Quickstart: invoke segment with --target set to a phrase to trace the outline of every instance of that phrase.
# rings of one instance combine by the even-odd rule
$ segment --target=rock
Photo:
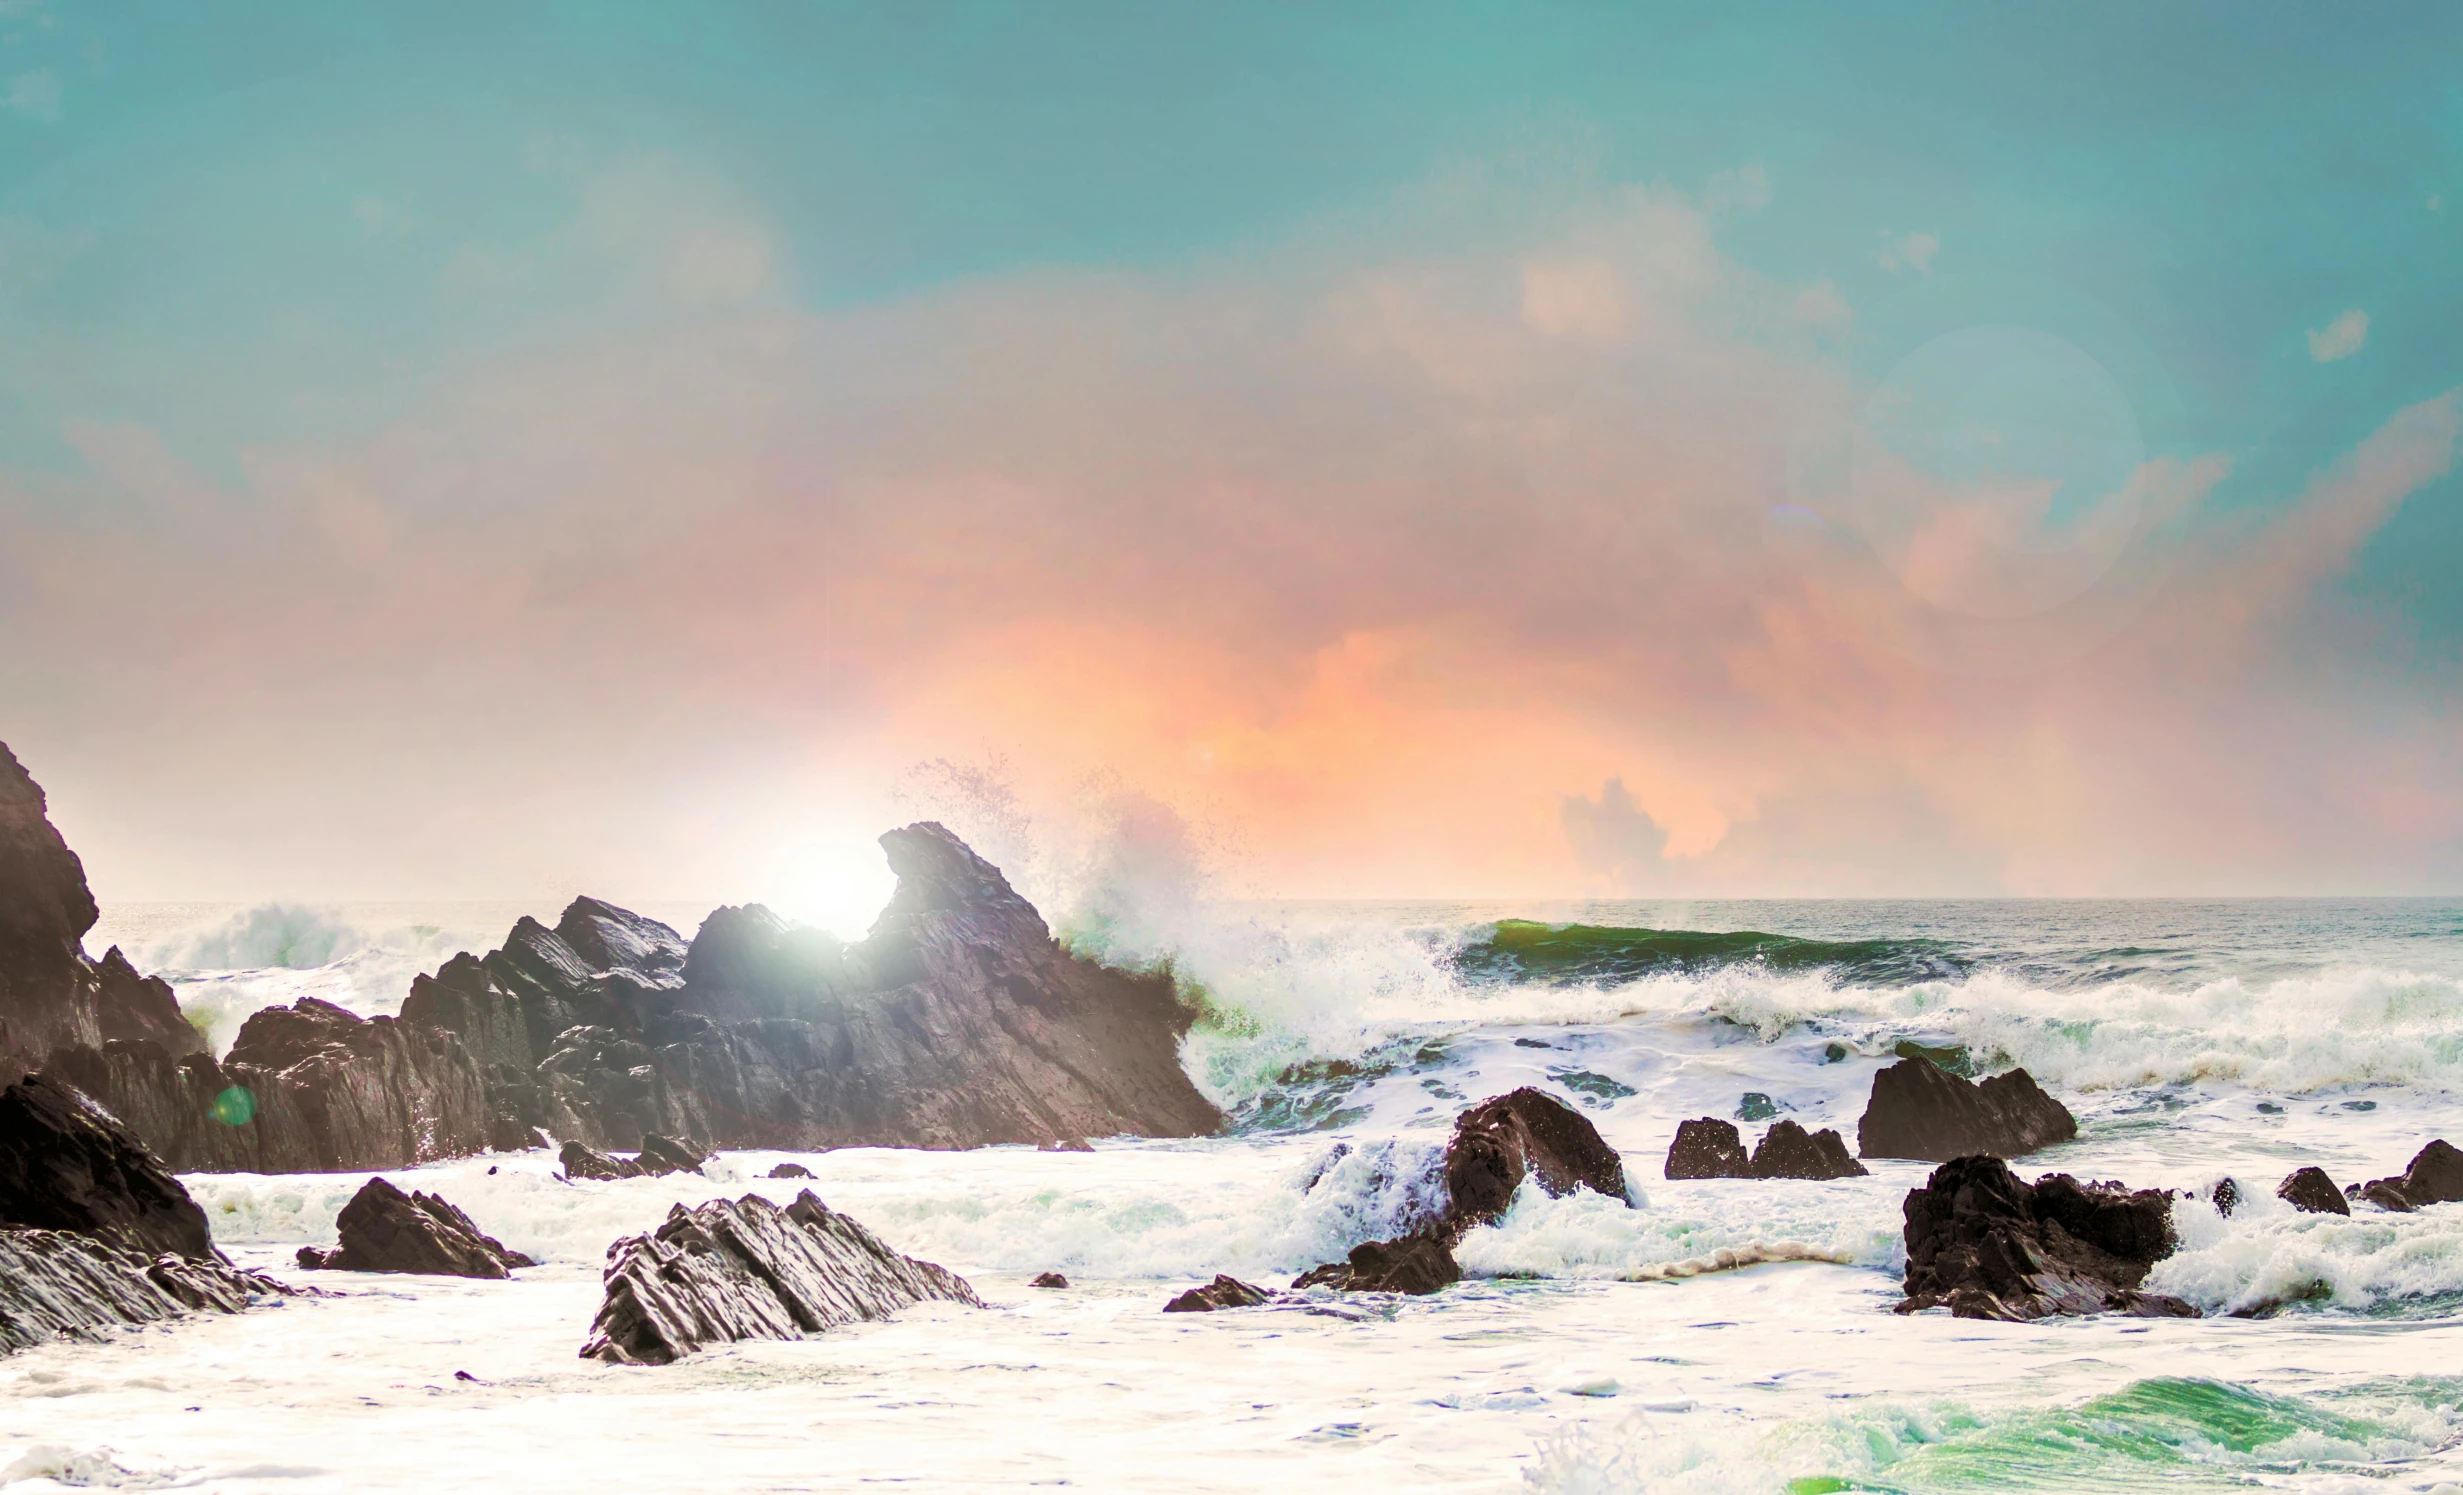
[[[1870,1099],[1859,1125],[1859,1154],[1864,1157],[1906,1158],[1938,1162],[1974,1154],[2018,1156],[2076,1137],[2076,1122],[2066,1108],[2041,1090],[2023,1068],[1973,1084],[1946,1073],[1927,1058],[1908,1057],[1876,1073]]]
[[[373,1178],[341,1209],[338,1221],[340,1244],[335,1250],[301,1249],[297,1258],[301,1268],[503,1279],[512,1268],[537,1265],[533,1260],[481,1232],[461,1210],[433,1194],[404,1192],[381,1177]]]
[[[1539,1089],[1525,1087],[1475,1105],[1459,1117],[1444,1160],[1451,1203],[1449,1231],[1452,1235],[1505,1214],[1524,1177],[1535,1177],[1548,1195],[1559,1198],[1584,1186],[1621,1202],[1628,1202],[1621,1159],[1587,1119]]]
[[[613,1363],[666,1364],[709,1344],[750,1339],[793,1339],[862,1320],[880,1319],[927,1298],[984,1307],[972,1288],[954,1272],[895,1253],[852,1218],[834,1212],[807,1190],[783,1210],[757,1195],[687,1209],[678,1204],[656,1231],[614,1242],[605,1271],[606,1298],[580,1355]]]
[[[1036,1276],[1030,1283],[1031,1287],[1042,1289],[1067,1289],[1070,1285],[1068,1280],[1062,1273],[1047,1271]]]
[[[1903,1202],[1907,1264],[1901,1313],[1946,1305],[1959,1317],[2024,1321],[2053,1315],[2114,1312],[2140,1316],[2199,1316],[2182,1300],[2138,1291],[2149,1269],[2173,1249],[2169,1196],[2160,1190],[2130,1191],[2120,1184],[2080,1184],[2066,1175],[2047,1175],[2031,1186],[2018,1180],[2000,1158],[1968,1155],[1944,1164]]]
[[[1295,1289],[1323,1285],[1344,1292],[1387,1292],[1425,1296],[1461,1280],[1460,1268],[1443,1241],[1424,1233],[1386,1242],[1368,1242],[1352,1248],[1347,1262],[1319,1266],[1301,1275],[1292,1285]]]
[[[1739,1177],[1750,1176],[1750,1162],[1737,1127],[1730,1121],[1707,1117],[1681,1122],[1663,1167],[1664,1177],[1673,1180]]]
[[[484,1074],[453,1034],[388,1016],[364,1019],[332,1003],[312,998],[259,1011],[245,1022],[228,1056],[219,1062],[202,1053],[177,1060],[158,1043],[114,1041],[97,1049],[75,1045],[55,1052],[46,1068],[105,1105],[175,1171],[311,1172],[376,1170],[411,1166],[484,1152],[496,1137],[496,1116]]]
[[[165,1253],[203,1260],[213,1255],[206,1216],[185,1189],[122,1123],[71,1086],[44,1075],[33,1075],[0,1090],[0,1225],[80,1233],[104,1238],[148,1258]]]
[[[1842,1136],[1832,1129],[1809,1134],[1796,1121],[1783,1119],[1775,1123],[1753,1154],[1750,1165],[1751,1176],[1763,1179],[1784,1178],[1823,1180],[1867,1175],[1868,1170],[1849,1155]]]
[[[2306,1166],[2289,1175],[2278,1185],[2277,1196],[2302,1212],[2350,1215],[2349,1205],[2343,1193],[2324,1170],[2315,1166]]]
[[[1082,1138],[1065,1138],[1045,1142],[1037,1144],[1039,1152],[1092,1153],[1095,1149]]]
[[[1171,1299],[1163,1308],[1163,1312],[1204,1312],[1262,1305],[1272,1300],[1272,1294],[1227,1275],[1217,1275],[1210,1283],[1187,1291]]]
[[[2237,1181],[2228,1176],[2217,1181],[2210,1190],[2209,1197],[2211,1203],[2221,1217],[2229,1218],[2238,1204],[2240,1191]]]
[[[560,1165],[568,1179],[613,1180],[645,1176],[643,1170],[630,1160],[619,1159],[597,1151],[578,1141],[569,1140],[564,1143],[559,1156]]]
[[[61,1338],[95,1341],[117,1327],[174,1319],[192,1311],[230,1313],[290,1295],[291,1290],[260,1274],[241,1270],[210,1254],[199,1259],[168,1253],[152,1259],[99,1236],[43,1229],[0,1228],[0,1353],[29,1348]]]
[[[713,1155],[700,1152],[687,1143],[659,1134],[644,1135],[634,1166],[647,1176],[661,1176],[678,1173],[700,1173],[702,1165]]]
[[[2373,1180],[2361,1186],[2358,1197],[2392,1211],[2409,1212],[2428,1205],[2463,1200],[2463,1152],[2439,1138],[2430,1142],[2416,1155],[2403,1175]]]
[[[815,1175],[803,1165],[791,1162],[783,1162],[774,1166],[767,1176],[771,1179],[811,1179]]]
[[[12,1081],[31,1069],[46,1067],[55,1051],[72,1046],[96,1047],[111,1041],[155,1041],[175,1060],[206,1048],[201,1034],[183,1018],[168,983],[139,975],[116,947],[97,963],[84,956],[82,940],[100,916],[79,860],[48,820],[45,794],[5,745],[0,743],[0,1082]]]

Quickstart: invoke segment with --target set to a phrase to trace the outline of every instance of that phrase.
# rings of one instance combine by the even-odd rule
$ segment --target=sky
[[[838,917],[885,887],[873,835],[928,813],[1048,866],[1163,867],[1230,897],[2375,894],[2463,892],[2463,74],[2455,6],[727,5],[0,3],[0,722],[106,899],[747,898]]]

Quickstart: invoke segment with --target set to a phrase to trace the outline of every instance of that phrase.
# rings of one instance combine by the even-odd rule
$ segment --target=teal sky
[[[0,0],[0,475],[0,501],[32,513],[106,504],[78,430],[141,427],[180,468],[238,492],[254,452],[366,444],[485,372],[605,340],[670,333],[701,313],[644,289],[635,269],[571,252],[606,178],[644,162],[674,189],[633,211],[730,213],[761,225],[754,300],[790,315],[839,316],[1053,274],[1201,278],[1392,229],[1392,204],[1471,169],[1505,185],[1500,209],[1431,217],[1434,253],[1511,240],[1515,189],[1555,202],[1629,184],[1698,202],[1749,197],[1715,229],[1724,262],[1778,284],[1824,287],[1854,313],[1823,356],[1864,389],[1945,331],[2008,324],[2065,338],[2111,375],[2141,440],[2077,462],[2124,473],[2132,456],[2229,459],[2201,512],[2216,525],[2263,522],[2394,415],[2463,381],[2463,10],[2450,5],[1718,6],[1421,5],[219,5]],[[2333,582],[2390,634],[2355,668],[2433,696],[2463,656],[2463,479],[2446,471],[2400,503]]]

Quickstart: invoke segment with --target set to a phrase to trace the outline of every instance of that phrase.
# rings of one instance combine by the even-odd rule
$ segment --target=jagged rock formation
[[[1734,1178],[1823,1180],[1866,1175],[1868,1171],[1848,1154],[1843,1138],[1833,1129],[1808,1134],[1799,1123],[1785,1118],[1775,1123],[1749,1157],[1735,1125],[1715,1118],[1700,1118],[1681,1123],[1663,1169],[1669,1179]]]
[[[497,1113],[480,1069],[456,1037],[424,1024],[388,1017],[366,1019],[314,998],[257,1012],[245,1022],[228,1056],[219,1062],[202,1053],[177,1060],[154,1042],[118,1042],[56,1051],[46,1070],[102,1101],[177,1171],[307,1172],[372,1170],[408,1166],[481,1152],[500,1139]]]
[[[2076,1121],[2064,1106],[2041,1090],[2025,1069],[2019,1069],[1972,1084],[1947,1073],[1924,1057],[1908,1057],[1876,1073],[1868,1106],[1859,1123],[1859,1154],[1864,1157],[1903,1158],[1937,1162],[1979,1153],[2013,1158],[2076,1137]]]
[[[80,1093],[55,1079],[36,1074],[0,1090],[0,1225],[77,1233],[104,1238],[147,1257],[165,1253],[203,1260],[213,1254],[205,1215],[177,1179],[117,1120]]]
[[[0,1091],[0,1350],[15,1350],[62,1336],[93,1338],[109,1327],[156,1321],[191,1310],[231,1312],[287,1291],[271,1280],[233,1267],[213,1251],[204,1214],[178,1182],[120,1123],[88,1098],[46,1076],[29,1076]]]
[[[2323,1169],[2313,1165],[2302,1167],[2286,1177],[2277,1188],[2277,1196],[2303,1212],[2349,1215],[2351,1210],[2344,1194]]]
[[[1166,1303],[1162,1312],[1205,1312],[1262,1305],[1272,1301],[1273,1295],[1262,1289],[1219,1273],[1210,1283],[1183,1292]]]
[[[1291,1284],[1295,1288],[1325,1286],[1344,1292],[1387,1292],[1414,1295],[1430,1295],[1462,1279],[1459,1266],[1443,1240],[1423,1233],[1385,1242],[1369,1242],[1353,1247],[1346,1262],[1321,1265],[1302,1274]]]
[[[2118,1183],[2081,1184],[2067,1175],[2047,1175],[2031,1186],[2018,1180],[2000,1158],[1968,1155],[1946,1163],[1903,1201],[1907,1265],[1900,1313],[1947,1305],[1955,1316],[2020,1321],[2064,1314],[2115,1312],[2138,1316],[2199,1316],[2195,1308],[2179,1299],[2139,1291],[2150,1268],[2173,1249],[2169,1196],[2163,1190],[2130,1191]]]
[[[942,827],[925,822],[882,837],[900,887],[866,941],[846,947],[821,931],[793,928],[758,906],[717,910],[688,947],[665,927],[595,900],[578,901],[552,931],[528,921],[485,959],[459,957],[416,986],[403,1016],[459,1032],[488,1069],[499,1100],[520,1123],[603,1149],[636,1147],[650,1133],[730,1146],[812,1149],[849,1145],[968,1147],[1000,1142],[1069,1143],[1094,1134],[1195,1135],[1215,1130],[1221,1118],[1179,1069],[1176,1043],[1189,1021],[1166,980],[1111,970],[1061,952],[1039,915],[993,868]]]
[[[339,1211],[339,1245],[334,1249],[301,1248],[297,1260],[301,1268],[504,1279],[512,1268],[537,1265],[535,1261],[481,1232],[465,1213],[436,1195],[404,1192],[380,1176],[372,1179]]]
[[[1621,1159],[1586,1118],[1539,1089],[1527,1087],[1479,1103],[1459,1116],[1444,1163],[1451,1204],[1447,1232],[1456,1239],[1468,1228],[1503,1216],[1525,1176],[1534,1177],[1552,1198],[1586,1187],[1622,1202],[1629,1202]]]
[[[1663,1176],[1671,1180],[1743,1177],[1750,1175],[1750,1161],[1737,1127],[1730,1121],[1705,1117],[1681,1122],[1663,1165]]]
[[[2394,1212],[2409,1212],[2432,1204],[2463,1201],[2463,1152],[2439,1138],[2430,1142],[2414,1157],[2404,1174],[2370,1181],[2357,1190],[2358,1198]]]
[[[85,957],[81,941],[100,916],[78,859],[48,820],[45,794],[5,745],[0,743],[0,1084],[44,1065],[55,1050],[74,1045],[97,1046],[111,1040],[145,1040],[161,1044],[174,1058],[204,1050],[203,1037],[182,1018],[168,983],[140,976],[115,946],[99,963]]]
[[[894,1252],[852,1218],[834,1212],[807,1190],[783,1210],[756,1195],[686,1209],[679,1204],[654,1232],[614,1242],[604,1274],[607,1296],[580,1355],[614,1363],[666,1364],[712,1343],[753,1339],[793,1339],[860,1320],[879,1319],[927,1298],[984,1307],[966,1281],[944,1268]]]
[[[560,1153],[560,1163],[567,1177],[603,1180],[660,1176],[683,1172],[698,1173],[707,1156],[672,1138],[651,1134],[643,1138],[640,1152],[632,1159],[617,1158],[591,1148],[578,1141],[566,1141]],[[772,1177],[811,1176],[806,1170],[790,1175],[773,1171]]]

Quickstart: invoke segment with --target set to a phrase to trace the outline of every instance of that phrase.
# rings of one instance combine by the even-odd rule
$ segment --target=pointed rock
[[[2020,1068],[1975,1084],[1946,1073],[1928,1059],[1913,1055],[1876,1073],[1868,1106],[1859,1123],[1859,1154],[1864,1157],[1904,1158],[1938,1162],[1975,1154],[2015,1157],[2076,1137],[2076,1119]]]
[[[1750,1162],[1737,1127],[1731,1121],[1706,1117],[1682,1122],[1670,1147],[1662,1171],[1669,1180],[1745,1177],[1750,1175]]]
[[[456,1276],[489,1279],[504,1279],[512,1268],[537,1265],[531,1258],[480,1232],[466,1214],[438,1196],[425,1193],[407,1194],[380,1176],[372,1179],[343,1207],[338,1219],[340,1245],[330,1251],[303,1247],[297,1255],[301,1268]]]
[[[2340,1189],[2323,1169],[2315,1166],[2306,1166],[2285,1177],[2276,1191],[2278,1197],[2291,1204],[2296,1210],[2311,1213],[2351,1214],[2348,1201]]]

